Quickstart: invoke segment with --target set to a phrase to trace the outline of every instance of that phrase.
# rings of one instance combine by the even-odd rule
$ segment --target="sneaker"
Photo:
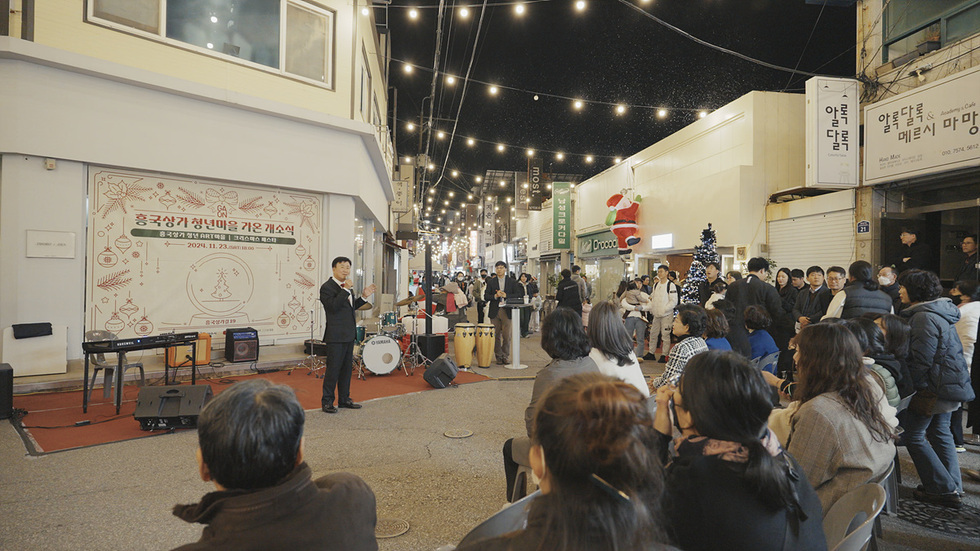
[[[662,364],[666,364],[667,362],[667,357],[662,355],[658,362]]]
[[[647,352],[643,357],[644,360],[656,361],[657,360],[657,356],[653,353],[651,352]]]
[[[917,488],[912,492],[915,499],[922,502],[958,509],[962,507],[962,500],[959,494],[955,493],[941,494],[931,494]]]
[[[966,449],[964,445],[955,445],[955,451],[958,453],[962,453],[966,452]]]

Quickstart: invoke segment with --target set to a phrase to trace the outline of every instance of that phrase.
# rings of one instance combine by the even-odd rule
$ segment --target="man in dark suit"
[[[781,312],[781,300],[774,286],[765,282],[769,269],[769,262],[760,256],[748,260],[747,268],[749,272],[747,276],[730,284],[726,294],[726,299],[735,305],[735,314],[730,333],[747,333],[744,322],[744,311],[748,306],[757,305],[763,306],[768,312],[771,319],[776,319]],[[737,350],[747,357],[751,357],[751,350]]]
[[[326,324],[323,340],[326,350],[326,367],[323,383],[323,392],[321,400],[322,410],[328,413],[336,413],[339,409],[333,405],[335,386],[338,392],[338,406],[343,408],[358,409],[362,406],[355,403],[350,399],[350,380],[353,368],[353,351],[356,332],[355,311],[367,302],[366,298],[373,294],[375,288],[373,284],[365,288],[360,297],[355,298],[351,290],[353,285],[350,279],[351,261],[345,257],[337,257],[332,262],[333,276],[320,287],[320,300],[325,310]]]
[[[523,290],[514,278],[507,275],[507,264],[502,261],[497,261],[495,265],[495,276],[487,278],[485,296],[489,303],[488,316],[494,326],[495,332],[495,342],[494,353],[498,365],[505,365],[510,362],[511,346],[511,308],[499,308],[500,302],[510,298],[522,298]]]

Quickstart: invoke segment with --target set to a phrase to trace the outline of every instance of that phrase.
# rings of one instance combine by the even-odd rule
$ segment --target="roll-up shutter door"
[[[855,257],[854,210],[841,210],[831,212],[778,220],[769,222],[769,256],[779,267],[796,268],[804,270],[813,265],[821,266],[824,270],[833,265],[841,266],[846,269]]]

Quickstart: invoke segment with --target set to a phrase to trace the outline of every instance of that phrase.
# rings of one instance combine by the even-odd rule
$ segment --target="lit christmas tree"
[[[700,304],[700,295],[699,290],[702,283],[706,281],[705,267],[708,263],[720,261],[716,248],[716,234],[709,223],[707,228],[702,231],[701,244],[695,247],[694,257],[681,291],[681,299],[682,303]]]

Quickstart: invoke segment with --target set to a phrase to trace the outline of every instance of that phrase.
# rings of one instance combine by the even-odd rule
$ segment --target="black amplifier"
[[[253,328],[249,327],[245,328],[226,329],[225,352],[225,359],[231,362],[236,362],[257,361],[259,348],[258,331]]]

